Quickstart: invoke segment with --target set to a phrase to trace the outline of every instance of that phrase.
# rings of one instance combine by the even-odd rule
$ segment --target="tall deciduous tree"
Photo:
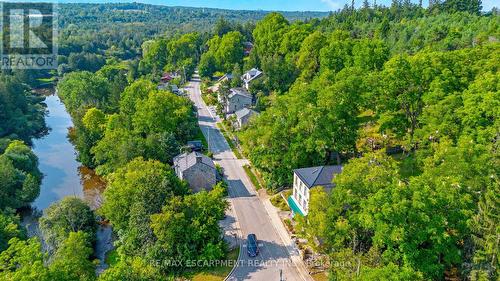
[[[165,203],[174,196],[186,194],[187,190],[187,186],[177,178],[171,168],[164,164],[154,160],[147,161],[141,158],[137,158],[108,176],[108,186],[103,194],[105,199],[100,211],[111,223],[116,231],[120,233],[121,242],[127,253],[145,251],[148,246],[151,246],[155,239],[149,227],[150,216],[160,212]]]
[[[18,208],[26,206],[37,198],[39,194],[42,175],[38,168],[38,157],[21,141],[11,141],[7,147],[4,154],[0,155],[0,210],[7,208]]]
[[[86,234],[87,241],[89,244],[94,242],[96,238],[97,223],[94,213],[84,201],[78,198],[72,197],[67,197],[58,202],[53,204],[45,210],[44,216],[40,218],[40,229],[51,252],[59,250],[61,244],[69,237],[70,233],[80,231]]]

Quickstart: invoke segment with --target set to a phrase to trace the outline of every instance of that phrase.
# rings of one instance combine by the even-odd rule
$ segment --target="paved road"
[[[228,144],[216,126],[216,116],[205,104],[201,98],[200,83],[198,78],[194,77],[186,88],[191,99],[198,108],[199,124],[209,144],[209,148],[214,154],[215,161],[223,168],[229,187],[230,202],[235,224],[239,225],[238,234],[241,239],[242,250],[240,254],[240,259],[236,268],[227,280],[253,280],[280,281],[280,269],[283,274],[283,279],[289,281],[295,281],[311,280],[304,271],[303,266],[297,259],[298,253],[294,252],[292,242],[283,235],[284,228],[276,215],[268,211],[270,207],[258,197],[254,187],[248,178],[242,166],[246,160],[238,160],[232,152]],[[255,233],[259,241],[260,253],[257,258],[248,258],[245,246],[246,238],[249,233]]]

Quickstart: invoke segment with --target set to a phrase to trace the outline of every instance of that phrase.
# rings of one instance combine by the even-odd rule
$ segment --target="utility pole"
[[[207,143],[209,152],[210,150],[210,130],[211,132],[210,126],[207,126],[208,134],[207,132],[208,138]]]
[[[285,281],[285,279],[283,277],[283,273],[281,268],[280,271],[280,281]]]
[[[187,81],[186,73],[185,69],[185,66],[183,66],[183,71],[184,77],[183,75],[184,80],[183,78],[184,81],[183,82],[184,85]]]

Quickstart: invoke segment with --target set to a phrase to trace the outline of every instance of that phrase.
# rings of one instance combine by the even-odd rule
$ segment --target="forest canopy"
[[[332,13],[239,11],[155,6],[136,3],[114,4],[61,4],[59,68],[55,71],[2,71],[0,78],[0,280],[164,280],[187,273],[185,267],[154,266],[156,260],[220,260],[229,252],[219,223],[228,207],[226,183],[221,182],[210,191],[192,193],[185,182],[177,177],[172,166],[174,157],[183,151],[186,142],[200,136],[195,105],[179,91],[159,87],[162,76],[176,76],[169,83],[181,88],[197,68],[205,83],[226,73],[236,77],[255,67],[264,75],[248,88],[257,104],[252,108],[260,113],[236,134],[241,151],[261,177],[268,192],[277,192],[292,186],[294,168],[339,164],[344,171],[334,178],[335,187],[329,192],[319,186],[311,190],[308,216],[295,216],[295,235],[308,241],[308,246],[331,261],[344,261],[347,266],[327,268],[330,280],[497,280],[499,276],[499,202],[500,74],[500,17],[497,9],[483,11],[479,0],[431,1],[427,7],[407,1],[393,1],[389,8],[366,1],[357,9],[354,3]],[[38,159],[29,146],[32,138],[45,134],[43,97],[36,96],[30,89],[57,83],[58,93],[75,123],[69,135],[78,152],[78,160],[104,178],[108,184],[102,206],[94,212],[83,200],[69,197],[49,207],[39,222],[44,242],[28,237],[17,213],[38,197],[42,175],[38,169]],[[94,248],[98,218],[114,227],[116,261],[97,277]],[[222,91],[242,84],[238,79],[221,86]]]

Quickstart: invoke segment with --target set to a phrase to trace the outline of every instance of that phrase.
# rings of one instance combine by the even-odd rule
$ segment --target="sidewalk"
[[[290,237],[283,224],[279,216],[278,211],[271,203],[267,194],[263,191],[258,193],[259,198],[263,204],[267,212],[276,231],[284,243],[286,248],[290,255],[292,261],[301,275],[301,278],[305,281],[311,281],[313,280],[308,271],[302,259],[299,251],[297,247]],[[261,194],[264,193],[264,195]]]

